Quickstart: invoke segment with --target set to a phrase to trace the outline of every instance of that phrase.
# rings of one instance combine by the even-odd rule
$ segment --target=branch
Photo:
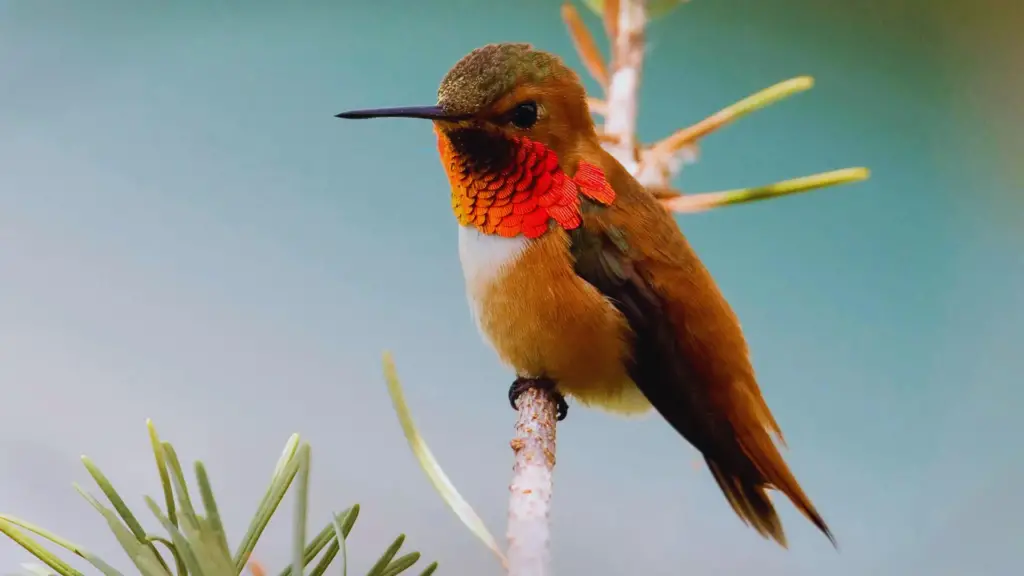
[[[813,88],[813,78],[809,76],[801,76],[778,83],[749,96],[719,111],[691,126],[681,129],[651,146],[645,153],[641,173],[651,169],[658,169],[675,161],[674,157],[701,138],[719,129],[748,114],[800,92]],[[675,171],[670,170],[672,177]]]
[[[717,112],[694,125],[680,130],[655,144],[652,149],[664,153],[670,153],[695,140],[723,127],[741,117],[800,92],[806,91],[813,87],[814,82],[811,76],[801,76],[778,83],[749,96]]]
[[[534,388],[523,393],[518,400],[518,416],[515,428],[517,434],[510,444],[515,454],[514,476],[511,484],[508,514],[508,576],[545,576],[550,574],[550,533],[549,520],[556,447],[556,403],[549,393]]]
[[[860,167],[837,170],[788,180],[760,187],[739,189],[683,196],[674,191],[659,188],[657,194],[666,208],[676,213],[691,213],[700,212],[720,207],[763,200],[805,192],[825,187],[857,182],[869,178],[870,172],[867,168]]]
[[[618,143],[606,145],[606,149],[629,171],[636,174],[639,168],[637,155],[636,134],[637,99],[641,80],[645,51],[645,28],[647,21],[644,0],[621,0],[617,3],[609,2],[605,5],[618,4],[618,25],[613,27],[618,33],[611,40],[614,65],[606,100],[608,109],[605,115],[604,133],[618,138]]]

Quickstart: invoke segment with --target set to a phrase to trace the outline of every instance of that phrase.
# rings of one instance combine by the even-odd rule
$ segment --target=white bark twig
[[[550,394],[542,390],[529,389],[518,398],[518,416],[511,446],[515,455],[514,474],[510,489],[508,516],[508,576],[548,576],[550,572],[550,531],[549,518],[553,487],[553,470],[555,463],[556,441],[556,403]]]
[[[605,101],[607,106],[604,116],[604,134],[618,138],[616,143],[606,143],[605,147],[626,169],[635,174],[638,168],[639,160],[637,152],[636,129],[637,103],[645,51],[645,28],[647,20],[644,0],[619,0],[618,5],[618,19],[615,38],[609,39],[613,53],[611,60],[614,64]]]

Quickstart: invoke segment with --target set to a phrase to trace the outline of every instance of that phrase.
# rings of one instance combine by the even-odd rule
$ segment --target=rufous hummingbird
[[[778,489],[835,544],[828,527],[787,466],[774,441],[783,442],[781,432],[761,394],[738,319],[670,214],[629,172],[600,145],[581,81],[558,57],[518,42],[479,47],[461,59],[441,81],[436,105],[351,111],[336,116],[349,119],[388,117],[431,119],[451,189],[451,202],[458,225],[459,253],[472,312],[482,333],[518,377],[508,393],[512,402],[529,387],[545,387],[559,399],[559,420],[567,413],[563,393],[584,405],[622,414],[639,414],[653,408],[704,456],[709,469],[736,514],[763,536],[786,546],[784,530],[766,489]]]

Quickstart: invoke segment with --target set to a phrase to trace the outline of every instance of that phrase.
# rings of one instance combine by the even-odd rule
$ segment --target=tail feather
[[[726,475],[715,461],[706,459],[709,468],[719,487],[734,511],[745,524],[753,528],[762,536],[777,541],[782,547],[787,547],[787,540],[779,517],[763,486],[742,482],[739,477]]]
[[[785,494],[797,509],[829,539],[833,546],[837,546],[835,538],[824,520],[801,488],[775,447],[771,446],[769,450],[755,452],[755,457],[747,461],[754,466],[743,466],[737,470],[744,470],[749,473],[737,473],[710,458],[705,458],[715,480],[733,509],[740,518],[764,537],[774,540],[784,547],[788,546],[786,537],[776,510],[767,492],[768,489],[775,489]]]

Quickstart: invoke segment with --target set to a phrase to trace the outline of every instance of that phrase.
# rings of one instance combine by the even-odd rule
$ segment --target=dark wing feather
[[[602,208],[584,199],[584,225],[570,233],[576,273],[606,296],[625,316],[633,333],[632,356],[629,371],[631,378],[657,411],[688,441],[703,454],[713,476],[737,515],[762,535],[786,545],[783,528],[765,488],[773,487],[782,490],[813,523],[834,541],[827,527],[792,476],[765,428],[777,431],[777,427],[755,386],[756,401],[745,391],[740,392],[742,399],[730,398],[729,382],[717,382],[709,373],[708,358],[699,358],[700,346],[691,341],[698,338],[679,326],[680,311],[686,316],[686,306],[659,291],[645,267],[674,265],[671,256],[662,257],[652,264],[632,246],[625,225],[617,225],[613,212],[621,207]],[[678,230],[666,213],[645,219],[658,229],[657,216],[667,219],[678,236]],[[694,311],[691,323],[701,323],[707,311]],[[724,337],[722,345],[734,345],[735,341]],[[707,274],[702,267],[696,272]]]

